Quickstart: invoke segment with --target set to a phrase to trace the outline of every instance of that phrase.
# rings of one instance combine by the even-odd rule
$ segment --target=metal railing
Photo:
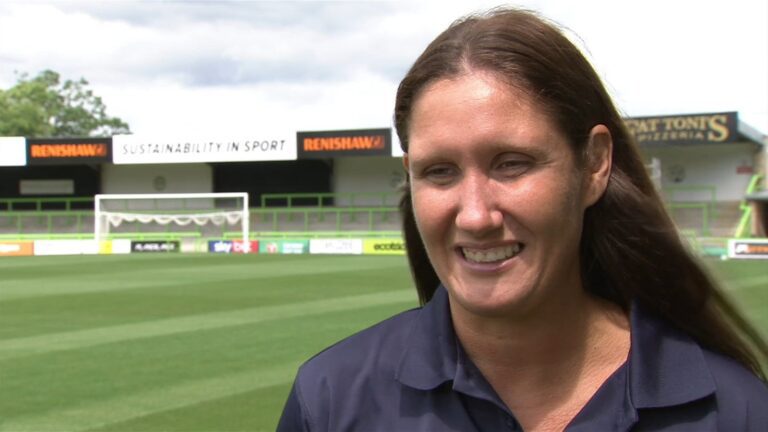
[[[284,199],[289,195],[292,207],[252,207],[249,212],[253,232],[320,232],[324,234],[337,236],[342,232],[391,232],[399,229],[399,215],[397,206],[365,206],[329,207],[321,205],[323,199],[332,198],[352,199],[356,201],[373,198],[382,204],[393,198],[390,193],[375,194],[272,194],[272,198]],[[0,235],[6,238],[79,238],[93,236],[94,224],[94,213],[92,209],[79,210],[75,207],[87,202],[92,206],[93,198],[71,198],[22,198],[0,199],[0,206],[5,206],[0,212]],[[194,231],[184,230],[169,226],[165,227],[162,232],[149,230],[145,225],[125,222],[122,230],[110,234],[114,239],[121,236],[156,235],[173,236],[183,234],[193,235]],[[295,207],[295,199],[311,197],[320,205]]]
[[[745,199],[740,202],[739,208],[743,212],[734,234],[734,237],[739,238],[747,237],[747,234],[752,217],[753,209]],[[745,192],[745,196],[751,195],[759,190],[759,186],[763,176],[759,174],[753,175]]]

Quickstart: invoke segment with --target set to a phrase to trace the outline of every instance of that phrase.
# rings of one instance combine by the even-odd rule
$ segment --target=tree
[[[6,90],[0,89],[0,136],[51,137],[73,137],[106,136],[130,132],[129,125],[117,117],[111,117],[106,114],[106,107],[101,98],[87,88],[89,84],[83,77],[79,81],[66,80],[62,84],[59,73],[46,69],[33,78],[29,78],[28,74],[20,74],[14,86]]]

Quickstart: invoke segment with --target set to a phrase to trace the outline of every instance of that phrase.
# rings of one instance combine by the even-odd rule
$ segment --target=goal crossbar
[[[231,224],[240,221],[243,241],[247,243],[249,236],[249,219],[248,192],[228,192],[226,193],[181,193],[159,194],[95,194],[94,199],[94,238],[98,244],[102,239],[103,234],[116,219],[145,222],[154,221],[166,224],[172,222],[178,225],[186,225],[192,221],[199,225],[218,217]],[[193,211],[182,213],[159,212],[154,210],[139,212],[129,210],[125,211],[104,210],[102,203],[108,200],[152,200],[156,201],[169,200],[214,199],[225,199],[234,198],[239,200],[240,205],[238,209]]]

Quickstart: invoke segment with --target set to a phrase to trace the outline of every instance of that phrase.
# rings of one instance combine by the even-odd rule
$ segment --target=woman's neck
[[[505,403],[527,430],[547,430],[562,429],[592,396],[600,386],[627,358],[630,344],[628,317],[617,306],[584,293],[573,298],[544,305],[534,314],[521,317],[478,316],[451,303],[451,312],[456,333],[464,349]]]

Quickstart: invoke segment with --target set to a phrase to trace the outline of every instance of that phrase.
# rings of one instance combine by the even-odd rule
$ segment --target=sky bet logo
[[[217,241],[209,241],[208,246],[208,251],[215,253],[250,253],[258,250],[258,241],[249,241],[245,242],[241,240],[219,240]]]
[[[233,246],[232,241],[218,241],[214,242],[211,242],[209,249],[211,252],[220,253],[231,253]]]

